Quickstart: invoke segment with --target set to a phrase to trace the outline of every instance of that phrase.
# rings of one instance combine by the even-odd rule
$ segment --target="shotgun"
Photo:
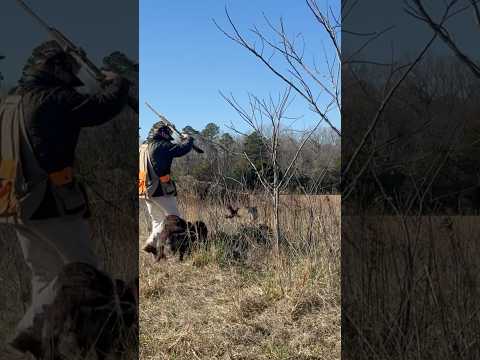
[[[146,101],[146,106],[159,118],[161,122],[167,126],[181,137],[182,137],[182,135],[177,129],[173,123],[172,123],[165,117],[159,113],[147,102]],[[192,149],[201,154],[205,152],[204,151],[195,145],[193,145]]]
[[[22,0],[16,0],[19,5],[35,20],[48,32],[52,39],[58,43],[63,49],[66,52],[75,58],[78,63],[97,81],[101,83],[105,77],[101,70],[89,59],[84,50],[78,47],[62,33],[58,30],[50,26],[40,17]],[[138,115],[138,100],[131,96],[128,97],[128,104]]]

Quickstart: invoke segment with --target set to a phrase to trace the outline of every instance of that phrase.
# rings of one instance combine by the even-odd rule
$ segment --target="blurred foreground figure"
[[[188,134],[182,134],[182,139],[181,143],[173,143],[172,130],[161,122],[154,124],[148,135],[147,139],[140,149],[140,161],[141,173],[143,172],[146,180],[140,186],[140,194],[145,196],[146,204],[152,223],[152,231],[146,242],[143,250],[149,253],[156,255],[160,246],[158,243],[164,224],[165,218],[170,215],[181,217],[177,204],[177,192],[175,184],[171,177],[171,167],[174,158],[183,156],[189,153],[192,149],[195,140]]]
[[[92,277],[99,265],[90,243],[89,215],[87,198],[83,186],[75,179],[74,168],[75,151],[81,128],[100,125],[110,120],[121,111],[127,101],[129,85],[126,80],[110,72],[106,72],[101,91],[93,95],[81,94],[74,89],[84,84],[77,76],[80,67],[74,58],[63,50],[55,41],[48,41],[35,48],[25,67],[17,88],[9,95],[0,108],[2,150],[0,204],[0,210],[4,218],[13,219],[17,234],[26,262],[32,273],[32,304],[19,324],[15,336],[9,341],[10,346],[22,352],[30,352],[38,358],[46,356],[42,336],[50,324],[46,324],[45,318],[50,316],[54,306],[58,307],[58,293],[63,291],[69,280],[66,274],[73,274],[64,268],[79,263],[89,267],[83,269]],[[78,267],[73,283],[79,286],[89,284],[78,280]],[[73,298],[64,297],[65,302]],[[9,163],[7,153],[11,153]]]

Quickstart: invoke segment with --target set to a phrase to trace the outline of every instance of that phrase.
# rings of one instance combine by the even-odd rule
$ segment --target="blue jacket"
[[[177,157],[181,157],[185,155],[191,151],[193,144],[193,138],[189,138],[188,140],[180,143],[174,143],[165,139],[161,139],[153,141],[149,144],[149,153],[151,162],[154,170],[157,176],[162,176],[170,174],[173,158]]]

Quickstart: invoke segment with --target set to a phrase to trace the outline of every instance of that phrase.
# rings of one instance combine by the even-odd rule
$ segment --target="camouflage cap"
[[[74,72],[78,66],[77,62],[71,55],[64,51],[62,47],[54,40],[50,40],[44,42],[38,46],[34,48],[31,55],[27,61],[24,70],[30,68],[47,63],[48,61],[57,60],[62,63],[66,65]]]
[[[60,55],[64,53],[64,51],[61,47],[56,41],[52,40],[43,43],[36,47],[32,52],[32,57],[36,60],[46,60]]]
[[[21,83],[24,78],[41,73],[50,73],[61,81],[69,86],[76,87],[83,86],[84,84],[77,75],[81,67],[75,58],[67,52],[54,40],[44,42],[35,48],[34,48],[31,55],[23,68]],[[57,72],[53,71],[59,67],[64,75],[59,76]]]
[[[151,141],[159,138],[165,138],[171,140],[173,139],[172,134],[172,130],[166,125],[163,122],[159,121],[152,126],[147,137],[147,141]]]

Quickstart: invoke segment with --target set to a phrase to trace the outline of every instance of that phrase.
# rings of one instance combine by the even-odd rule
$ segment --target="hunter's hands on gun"
[[[120,75],[114,72],[106,70],[103,70],[101,71],[103,75],[102,81],[108,82],[113,80],[119,77]]]
[[[158,117],[159,117],[160,121],[170,128],[170,129],[178,135],[182,141],[188,140],[188,139],[193,137],[190,134],[186,133],[180,133],[177,129],[173,123],[172,123],[165,117],[159,113],[147,102],[145,102],[146,106]],[[204,150],[195,145],[193,145],[192,149],[198,153],[203,155],[204,151]]]

